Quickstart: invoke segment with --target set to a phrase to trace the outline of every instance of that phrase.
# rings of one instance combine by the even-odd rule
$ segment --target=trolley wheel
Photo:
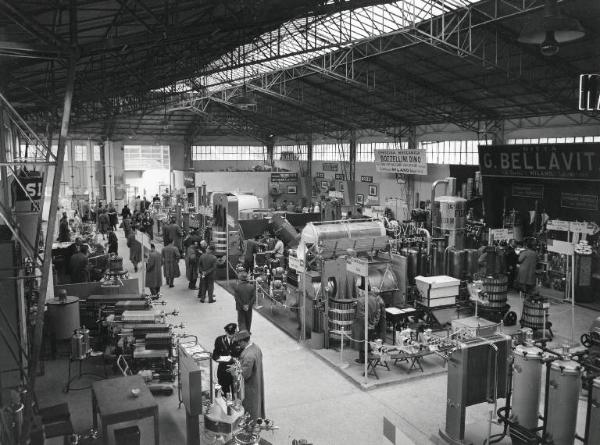
[[[592,345],[592,343],[590,335],[586,333],[581,336],[580,340],[583,346],[584,346],[587,348],[591,347]]]
[[[504,319],[504,324],[507,326],[512,326],[516,325],[517,320],[517,316],[516,312],[512,311],[510,311],[505,314]]]

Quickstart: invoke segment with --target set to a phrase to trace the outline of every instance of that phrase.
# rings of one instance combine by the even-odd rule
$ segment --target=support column
[[[418,207],[419,205],[419,200],[415,193],[415,175],[406,175],[406,199],[409,212]],[[410,126],[408,129],[408,136],[407,134],[408,142],[408,149],[414,150],[418,148],[418,145],[415,126]]]
[[[312,136],[311,134],[307,141],[306,146],[307,144],[307,152],[306,171],[306,175],[308,178],[312,178],[312,173],[313,151],[313,143]]]
[[[350,136],[349,151],[350,149],[349,158],[349,176],[347,179],[348,181],[353,182],[355,181],[356,173],[356,166],[357,144],[356,134],[355,130],[351,130]]]
[[[267,164],[272,167],[274,166],[274,143],[273,139],[271,139],[267,142],[266,146],[267,150]]]
[[[0,107],[0,162],[3,164],[0,164],[0,185],[2,201],[8,208],[10,195],[8,180],[7,167],[5,163],[8,161],[7,156],[7,152],[9,145],[7,142],[10,137],[10,133],[8,131],[9,126],[7,124],[6,114],[4,107]]]

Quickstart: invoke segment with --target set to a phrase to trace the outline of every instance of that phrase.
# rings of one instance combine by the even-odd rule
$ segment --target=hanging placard
[[[386,149],[382,150],[375,150],[376,172],[409,174],[422,175],[427,175],[427,158],[425,149],[417,149],[413,150],[403,149]]]
[[[316,172],[315,177],[318,178],[324,178],[325,176],[323,172]]]
[[[364,277],[368,276],[368,261],[364,259],[360,258],[352,257],[348,257],[346,264],[346,270],[351,273]]]
[[[372,183],[373,181],[373,176],[361,176],[360,179],[361,182],[368,183]]]
[[[546,226],[547,230],[562,231],[566,231],[567,233],[570,229],[570,225],[568,221],[556,220],[549,220]]]
[[[335,180],[339,180],[344,181],[345,179],[345,174],[341,173],[343,174],[335,174],[334,176]]]
[[[544,185],[540,184],[514,183],[511,188],[513,198],[514,197],[521,197],[535,199],[543,199],[544,191]]]
[[[509,241],[509,240],[514,238],[514,233],[513,229],[509,229],[503,228],[505,229],[491,229],[489,230],[490,236],[492,239],[492,241]]]
[[[322,165],[322,169],[323,171],[334,172],[338,171],[339,166],[338,165],[337,163],[323,163]]]
[[[271,183],[293,182],[297,182],[298,180],[298,173],[286,172],[274,172],[276,173],[271,173]]]
[[[594,195],[587,195],[572,193],[561,192],[561,207],[581,210],[598,211],[598,196]]]
[[[303,273],[305,270],[304,260],[296,257],[290,256],[289,255],[288,262],[289,266],[291,269],[297,271],[295,272]]]

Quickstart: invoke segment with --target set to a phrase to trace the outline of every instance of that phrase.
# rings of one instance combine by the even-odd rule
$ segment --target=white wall
[[[195,177],[196,187],[201,187],[204,182],[207,186],[207,192],[237,192],[254,194],[259,198],[267,205],[269,188],[270,172],[196,172]]]

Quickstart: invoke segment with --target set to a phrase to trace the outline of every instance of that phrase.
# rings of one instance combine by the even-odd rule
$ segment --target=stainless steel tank
[[[460,230],[465,229],[467,208],[466,205],[467,201],[463,198],[454,196],[441,196],[436,198],[436,202],[439,202],[440,206],[440,228],[443,230]]]
[[[406,258],[407,266],[407,280],[410,285],[415,285],[415,278],[419,273],[419,250],[412,248],[402,248],[400,252]]]
[[[419,251],[418,260],[418,270],[420,275],[424,275],[427,276],[429,273],[429,259],[427,250],[425,247],[421,247]]]
[[[84,342],[84,336],[78,331],[80,330],[75,330],[71,338],[71,360],[82,360],[86,357],[87,351]]]
[[[573,445],[575,441],[577,414],[578,404],[581,387],[581,377],[582,369],[579,363],[569,360],[557,360],[551,364],[550,368],[549,379],[548,409],[546,422],[546,431],[549,437],[547,438],[555,445]]]
[[[539,348],[532,346],[518,345],[514,350],[513,376],[512,380],[513,384],[511,415],[518,424],[528,429],[533,429],[538,427],[538,415],[541,389],[541,385],[543,362],[542,363],[543,351]]]
[[[353,238],[378,237],[387,235],[382,221],[375,220],[371,221],[351,220],[341,221],[325,224],[320,224],[308,223],[303,230],[301,234],[301,242],[305,244],[314,244],[320,241]]]
[[[596,378],[593,382],[592,389],[592,398],[595,402],[591,409],[589,423],[589,429],[587,433],[588,444],[600,444],[600,378]]]
[[[462,279],[465,275],[467,252],[464,250],[458,250],[451,248],[447,250],[447,275],[458,279]]]
[[[299,234],[293,226],[284,218],[279,215],[273,215],[270,222],[274,234],[288,246],[293,245],[297,245],[299,238]]]
[[[466,272],[468,278],[472,278],[478,271],[479,267],[478,262],[479,255],[477,249],[465,249],[466,255],[466,262],[465,266]]]

